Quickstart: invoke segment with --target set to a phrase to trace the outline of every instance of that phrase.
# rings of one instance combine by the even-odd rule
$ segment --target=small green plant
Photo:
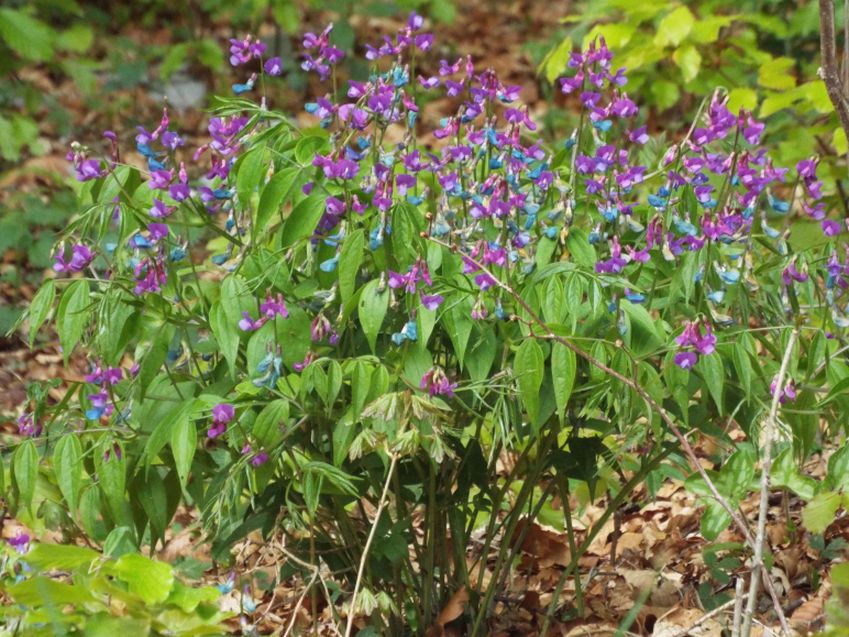
[[[7,545],[3,550],[2,570],[0,574],[0,596],[7,597],[0,614],[0,635],[28,637],[63,635],[84,635],[91,637],[122,635],[186,637],[200,635],[222,635],[229,632],[222,623],[228,617],[218,607],[219,590],[214,587],[196,587],[185,584],[175,577],[170,565],[133,553],[126,553],[116,558],[106,557],[88,548],[73,546],[37,544],[27,552],[28,538],[20,536],[14,539],[15,551]]]

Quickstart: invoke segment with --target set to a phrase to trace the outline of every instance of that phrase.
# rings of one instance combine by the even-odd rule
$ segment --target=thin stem
[[[760,585],[761,574],[765,571],[763,564],[764,547],[766,542],[765,536],[770,482],[769,477],[772,461],[772,448],[776,434],[776,418],[780,399],[783,394],[784,381],[799,333],[795,328],[791,333],[786,347],[773,394],[771,408],[764,425],[762,445],[763,450],[759,511],[754,550],[752,573],[746,610],[741,633],[742,637],[749,637]]]
[[[362,552],[350,606],[346,628],[344,637],[350,637],[352,633],[355,615],[357,597],[361,586],[364,573],[370,548],[376,534],[379,521],[388,500],[388,493],[397,464],[398,460],[398,453],[392,453],[387,478],[384,484],[383,488],[370,532]]]

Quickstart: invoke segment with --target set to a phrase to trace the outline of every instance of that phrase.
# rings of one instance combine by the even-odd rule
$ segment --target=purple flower
[[[787,379],[784,388],[780,391],[779,400],[780,404],[784,404],[787,402],[794,402],[797,396],[795,385],[793,379]],[[778,376],[775,376],[772,380],[770,386],[770,392],[772,396],[776,395],[778,389],[777,386]]]
[[[259,329],[266,321],[269,317],[263,316],[255,320],[251,317],[249,311],[243,311],[242,314],[243,318],[238,323],[239,328],[243,331],[254,331]]]
[[[804,271],[799,271],[796,265],[796,259],[794,258],[786,268],[782,272],[782,279],[785,285],[790,286],[793,281],[800,282],[804,282],[808,280],[808,274]]]
[[[18,432],[21,436],[36,437],[42,433],[43,427],[40,421],[35,421],[33,413],[23,413],[17,420]]]
[[[679,352],[674,355],[674,363],[682,369],[688,370],[694,366],[698,362],[698,357],[696,353],[687,351],[688,352]]]
[[[17,535],[7,540],[10,545],[20,554],[25,554],[28,550],[31,539],[29,535],[21,531],[18,531]]]
[[[228,403],[219,403],[213,407],[212,411],[213,419],[217,422],[229,423],[233,418],[235,414],[234,406]]]
[[[102,169],[99,161],[94,159],[86,159],[78,163],[75,168],[77,180],[83,182],[101,177],[107,173]]]
[[[421,389],[427,390],[430,396],[442,395],[450,398],[454,396],[454,391],[458,385],[457,383],[451,383],[444,371],[439,367],[433,367],[423,375],[420,385]]]
[[[52,269],[57,272],[80,272],[90,265],[95,257],[95,253],[87,246],[83,244],[75,244],[72,248],[72,255],[70,260],[66,261],[64,255],[64,250],[61,250],[54,256],[55,262]]]
[[[207,433],[208,438],[213,439],[221,435],[226,431],[227,425],[234,418],[235,412],[233,405],[226,403],[219,403],[213,407],[212,412],[213,418],[213,422]]]
[[[272,298],[269,293],[266,295],[266,299],[260,306],[260,312],[269,319],[273,319],[276,316],[280,316],[283,318],[288,318],[288,312],[282,294],[278,293],[276,299]]]
[[[173,179],[173,172],[169,170],[159,169],[151,172],[148,184],[149,188],[155,190],[166,190]]]
[[[168,206],[158,198],[154,198],[154,202],[149,212],[152,217],[157,218],[164,218],[170,216],[176,208],[172,206]]]
[[[427,309],[432,311],[438,308],[440,304],[444,301],[444,297],[437,294],[433,295],[421,294],[420,299],[423,306]]]
[[[824,219],[821,223],[822,230],[825,236],[832,237],[840,234],[841,230],[840,223],[834,220],[828,219]]]
[[[272,57],[267,60],[264,65],[264,69],[267,74],[273,76],[279,76],[282,72],[282,68],[281,59],[278,57]]]

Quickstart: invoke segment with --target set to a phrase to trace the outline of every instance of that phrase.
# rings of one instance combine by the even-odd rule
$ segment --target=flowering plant
[[[104,159],[79,144],[70,153],[80,185],[81,210],[56,252],[56,278],[45,282],[28,313],[31,334],[52,315],[66,358],[83,343],[92,369],[57,406],[35,391],[19,422],[28,439],[14,451],[11,471],[19,514],[36,515],[40,497],[62,502],[65,524],[100,542],[117,531],[156,546],[181,502],[199,511],[217,559],[226,560],[233,544],[252,530],[281,532],[302,563],[327,567],[343,581],[341,600],[320,589],[335,612],[344,604],[349,625],[362,614],[393,633],[430,626],[443,602],[463,586],[470,596],[469,634],[481,634],[527,530],[524,517],[560,518],[574,541],[569,500],[609,494],[610,506],[572,556],[559,585],[575,572],[579,555],[612,512],[645,483],[651,493],[663,476],[693,473],[688,486],[710,498],[701,529],[710,538],[736,520],[733,504],[747,493],[756,468],[751,447],[735,451],[734,474],[706,472],[692,455],[687,429],[730,441],[732,425],[757,439],[758,425],[776,405],[789,433],[779,452],[804,458],[820,444],[815,407],[827,415],[830,431],[847,425],[845,341],[849,260],[843,221],[832,218],[813,157],[789,170],[775,165],[759,142],[764,126],[748,112],[731,113],[719,91],[704,102],[687,136],[665,149],[653,141],[603,40],[572,54],[559,85],[578,113],[575,129],[562,144],[544,144],[516,88],[467,59],[442,60],[433,74],[425,72],[433,40],[415,13],[396,35],[366,49],[372,75],[340,87],[330,29],[304,37],[304,66],[333,87],[305,107],[317,124],[301,130],[286,116],[248,98],[282,69],[257,38],[230,41],[231,63],[246,74],[231,98],[216,101],[208,140],[191,153],[165,113],[153,132],[140,127],[134,140],[144,168],[122,160],[119,136],[107,131],[110,150]],[[453,99],[457,109],[432,127],[421,119],[423,100],[433,92]],[[813,497],[816,489],[789,470],[777,484]],[[35,488],[42,479],[57,485],[50,497]],[[485,529],[483,548],[472,547],[472,532]]]

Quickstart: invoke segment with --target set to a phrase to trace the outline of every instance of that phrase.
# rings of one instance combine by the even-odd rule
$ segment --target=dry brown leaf
[[[425,633],[425,637],[442,637],[446,635],[445,625],[458,618],[463,612],[465,606],[469,599],[469,594],[465,586],[455,592],[440,612],[434,625],[429,628]]]
[[[704,612],[696,608],[673,608],[657,619],[652,633],[653,637],[672,637],[679,634],[683,629],[693,626],[704,616]],[[691,637],[721,637],[722,627],[717,618],[709,618],[690,631]]]
[[[790,618],[791,626],[797,630],[807,632],[813,629],[823,618],[825,601],[828,599],[830,586],[826,582],[819,590],[816,595],[806,601],[793,612]]]

